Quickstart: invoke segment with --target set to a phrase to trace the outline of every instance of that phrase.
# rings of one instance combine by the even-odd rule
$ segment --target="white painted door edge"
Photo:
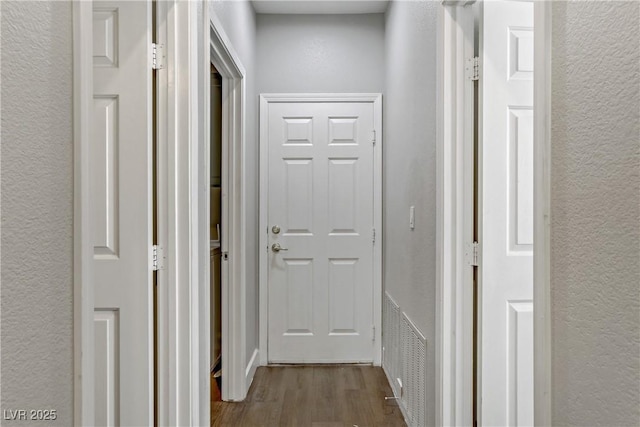
[[[462,319],[460,309],[470,306],[455,284],[464,279],[466,266],[460,250],[464,250],[464,239],[460,238],[459,220],[465,216],[464,200],[459,193],[459,184],[454,180],[461,177],[455,171],[464,165],[463,159],[469,156],[454,150],[460,147],[458,137],[465,132],[463,122],[468,112],[464,100],[464,65],[459,62],[465,55],[465,46],[460,40],[466,34],[472,37],[473,26],[469,27],[469,16],[473,16],[468,1],[444,1],[440,10],[439,49],[440,75],[438,145],[438,248],[436,370],[436,425],[470,425],[472,406],[471,398],[473,377],[469,363],[463,363],[465,346],[455,345],[456,330],[469,331],[469,319]],[[535,2],[534,55],[534,93],[534,327],[534,424],[542,426],[551,425],[551,369],[550,286],[550,152],[551,102],[551,4],[547,2]]]
[[[473,149],[474,145],[473,124],[474,85],[465,72],[468,60],[474,56],[473,36],[474,20],[473,2],[450,2],[440,7],[439,80],[439,111],[437,167],[438,192],[437,205],[437,291],[436,318],[437,323],[436,346],[436,425],[472,425],[473,371],[472,361],[473,347],[473,267],[465,261],[465,251],[473,242]]]
[[[374,226],[377,231],[376,241],[374,247],[374,293],[373,306],[375,333],[374,365],[380,366],[382,357],[382,341],[381,337],[382,325],[382,256],[382,149],[383,140],[382,125],[382,94],[316,93],[309,93],[291,94],[260,94],[260,131],[259,135],[260,147],[260,193],[259,209],[260,213],[259,224],[259,320],[260,327],[259,334],[260,351],[259,355],[260,365],[268,365],[268,322],[267,279],[268,275],[267,254],[267,209],[268,193],[267,189],[268,163],[268,154],[266,144],[268,137],[268,128],[265,119],[269,103],[284,102],[361,102],[374,103],[374,127],[376,131],[376,143],[374,147]]]
[[[550,193],[551,174],[550,170],[551,142],[551,98],[552,6],[551,2],[540,1],[534,3],[534,174],[534,426],[549,426],[553,424],[551,411],[552,399],[551,376],[552,368],[551,347],[552,343],[551,328],[550,265],[551,252],[550,247]]]

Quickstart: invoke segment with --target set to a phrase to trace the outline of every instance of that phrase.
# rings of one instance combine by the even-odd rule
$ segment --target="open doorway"
[[[242,170],[244,143],[243,120],[245,100],[245,71],[234,53],[229,48],[230,44],[225,35],[219,32],[219,24],[207,19],[208,28],[206,40],[207,54],[204,103],[208,125],[205,130],[203,153],[206,160],[200,174],[199,200],[206,201],[206,221],[202,221],[197,233],[209,236],[207,247],[199,249],[210,253],[206,262],[208,279],[198,283],[197,294],[208,296],[206,304],[208,309],[197,317],[200,324],[198,357],[207,364],[207,375],[194,379],[202,384],[201,395],[209,397],[208,401],[202,400],[202,405],[214,399],[229,401],[242,400],[246,394],[246,378],[252,378],[255,371],[247,372],[245,351],[246,341],[246,307],[242,303],[246,291],[245,278],[243,272],[246,254],[244,238],[244,220],[245,202]]]
[[[212,64],[211,66],[210,85],[210,185],[209,193],[210,203],[210,333],[211,391],[211,402],[220,401],[222,397],[222,326],[221,303],[222,291],[221,282],[222,278],[221,269],[222,254],[221,245],[222,181],[222,77]]]

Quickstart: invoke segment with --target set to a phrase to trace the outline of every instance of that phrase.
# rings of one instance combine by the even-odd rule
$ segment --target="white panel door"
[[[481,228],[482,262],[480,270],[481,300],[481,387],[480,426],[518,426],[533,425],[533,182],[533,3],[517,1],[483,1],[482,86],[482,195]]]
[[[147,1],[102,1],[93,3],[93,58],[94,104],[90,150],[91,162],[91,193],[93,244],[93,265],[95,289],[95,425],[149,426],[153,424],[153,372],[152,275],[149,252],[152,242],[152,118],[150,50],[151,42],[151,3]]]
[[[372,232],[374,224],[374,110],[373,103],[297,102],[293,103],[270,103],[268,110],[268,148],[269,165],[268,180],[268,295],[268,357],[270,362],[309,363],[372,362],[374,357],[373,326],[373,289],[374,277]],[[271,245],[280,245],[283,249],[277,252]]]

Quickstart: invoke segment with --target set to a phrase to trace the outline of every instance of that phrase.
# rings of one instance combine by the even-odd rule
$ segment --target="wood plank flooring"
[[[381,367],[344,365],[320,365],[312,366],[259,367],[246,400],[242,402],[211,402],[211,412],[212,426],[245,427],[261,426],[270,427],[383,427],[406,426],[399,408],[395,400],[385,400],[384,396],[392,396],[392,392]]]

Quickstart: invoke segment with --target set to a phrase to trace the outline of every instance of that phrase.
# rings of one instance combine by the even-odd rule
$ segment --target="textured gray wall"
[[[245,138],[246,150],[244,154],[245,162],[245,195],[247,203],[246,209],[246,229],[245,233],[247,254],[246,276],[247,294],[246,308],[247,318],[247,364],[258,345],[259,322],[258,315],[258,224],[259,220],[258,197],[258,169],[259,159],[258,136],[258,99],[256,89],[256,17],[252,6],[248,1],[226,0],[215,0],[210,3],[210,14],[215,14],[221,23],[246,72],[246,107]]]
[[[45,2],[1,1],[1,30],[2,52],[1,91],[2,107],[1,130],[1,236],[2,254],[0,263],[1,271],[1,410],[32,409],[55,409],[58,413],[57,421],[3,421],[2,425],[73,425],[72,269],[73,254],[72,83],[72,22],[70,1]]]
[[[355,93],[369,92],[382,93],[384,85],[384,16],[380,14],[354,15],[257,15],[257,35],[258,93],[348,92]]]
[[[427,420],[430,425],[435,423],[435,387],[429,386],[435,384],[435,301],[436,273],[436,79],[437,13],[439,2],[423,1],[391,2],[386,15],[386,81],[384,111],[384,270],[384,287],[427,338]],[[409,229],[409,208],[415,205],[415,231]]]
[[[640,426],[640,43],[640,2],[558,2],[553,6],[552,97],[552,151],[551,250],[553,394],[553,425]]]

